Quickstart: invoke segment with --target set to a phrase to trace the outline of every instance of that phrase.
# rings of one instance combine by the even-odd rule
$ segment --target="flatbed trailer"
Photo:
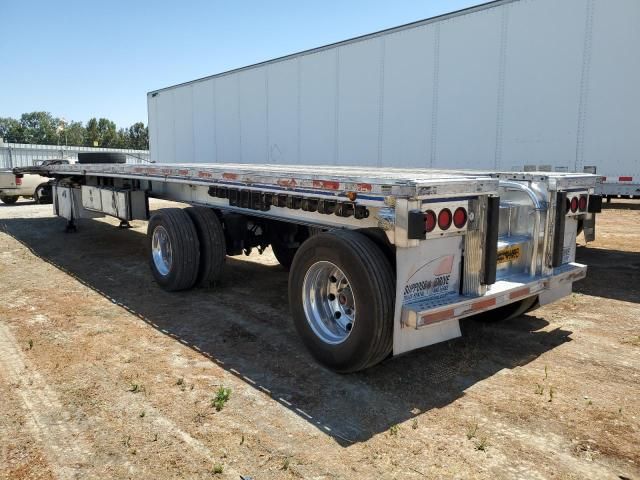
[[[339,372],[354,372],[374,365],[388,357],[460,336],[460,319],[481,313],[497,319],[515,316],[570,294],[573,282],[585,277],[587,267],[575,262],[575,243],[578,220],[598,209],[600,198],[592,195],[597,177],[588,174],[488,172],[322,166],[223,164],[82,164],[77,163],[16,168],[15,174],[34,173],[52,177],[54,212],[67,220],[68,229],[74,229],[79,219],[110,215],[120,219],[124,225],[133,220],[148,220],[148,257],[154,279],[167,292],[217,284],[227,255],[247,254],[256,247],[261,254],[270,245],[278,261],[289,270],[289,299],[294,323],[307,348],[321,363]],[[191,207],[162,209],[149,216],[149,197],[189,203]]]

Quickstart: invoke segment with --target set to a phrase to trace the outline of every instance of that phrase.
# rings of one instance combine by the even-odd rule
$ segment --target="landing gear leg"
[[[125,220],[121,220],[121,221],[118,228],[123,229],[128,229],[133,228],[131,224],[127,221]]]

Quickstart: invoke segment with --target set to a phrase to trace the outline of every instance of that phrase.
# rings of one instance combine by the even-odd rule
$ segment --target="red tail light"
[[[434,212],[435,211],[429,210],[424,213],[425,231],[428,233],[433,231],[436,225],[436,216]]]
[[[586,211],[587,207],[587,197],[585,196],[581,196],[579,200],[579,210],[582,211]]]
[[[15,183],[18,187],[18,185],[22,185],[22,178],[17,176],[15,178]]]
[[[573,197],[571,200],[570,205],[570,209],[572,213],[575,213],[578,209],[578,199],[577,197]]]
[[[458,207],[455,211],[453,215],[453,223],[456,228],[461,229],[464,227],[467,221],[467,214],[466,210],[462,207]]]
[[[452,215],[450,210],[446,208],[440,211],[438,215],[438,225],[441,230],[446,230],[451,226],[452,220]]]

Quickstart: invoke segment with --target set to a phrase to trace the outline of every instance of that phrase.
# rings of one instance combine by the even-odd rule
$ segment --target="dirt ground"
[[[83,221],[75,234],[63,234],[64,221],[51,216],[51,207],[24,202],[0,208],[0,479],[210,478],[409,479],[419,478],[536,479],[640,479],[640,202],[615,203],[599,217],[598,241],[578,250],[578,259],[591,267],[587,279],[575,285],[576,294],[509,322],[486,324],[466,321],[467,336],[401,356],[362,373],[344,376],[327,371],[312,360],[294,332],[287,306],[287,276],[268,250],[264,255],[229,259],[223,282],[214,289],[168,294],[153,282],[145,255],[145,222],[136,222],[133,230],[120,230],[113,219]],[[221,386],[232,390],[228,401],[219,412],[211,404]]]

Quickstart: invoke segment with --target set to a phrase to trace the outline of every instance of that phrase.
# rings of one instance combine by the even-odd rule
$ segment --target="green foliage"
[[[118,129],[114,122],[106,118],[92,118],[84,124],[78,121],[67,121],[62,118],[54,117],[48,112],[32,112],[22,114],[19,120],[10,117],[0,118],[0,136],[6,143],[28,143],[50,145],[62,145],[138,149],[143,150],[148,149],[148,128],[141,122],[134,123],[131,127]]]
[[[229,399],[231,394],[231,388],[220,387],[218,390],[214,399],[212,399],[212,406],[215,407],[216,411],[221,411],[224,406]]]

